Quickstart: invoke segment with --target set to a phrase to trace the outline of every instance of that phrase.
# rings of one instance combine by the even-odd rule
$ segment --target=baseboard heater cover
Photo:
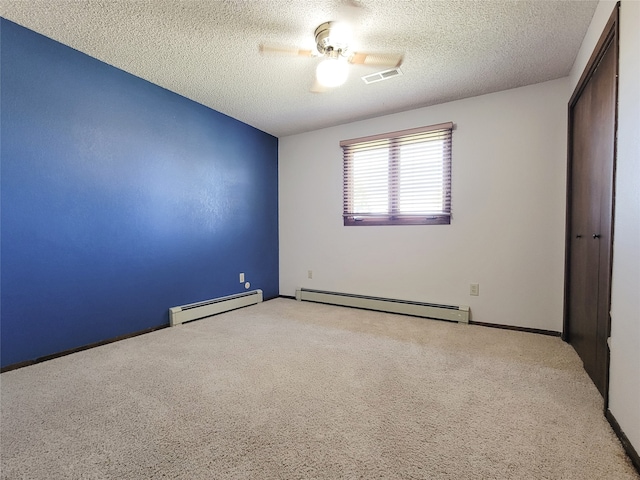
[[[314,290],[301,288],[296,291],[296,300],[330,304],[392,313],[396,313],[442,320],[454,321],[461,323],[469,323],[470,310],[468,306],[457,306],[434,304],[404,300],[375,297],[360,295]]]
[[[170,326],[176,326],[189,321],[205,318],[221,313],[259,303],[263,301],[263,291],[258,289],[253,291],[221,297],[209,300],[181,306],[169,308]]]

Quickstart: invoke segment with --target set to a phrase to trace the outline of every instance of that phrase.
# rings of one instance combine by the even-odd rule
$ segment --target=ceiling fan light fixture
[[[316,28],[315,33],[315,38],[318,52],[322,55],[326,54],[327,52],[336,51],[346,52],[351,41],[352,33],[351,28],[348,24],[341,22],[325,22]]]
[[[343,45],[347,45],[352,42],[353,35],[351,26],[345,22],[331,22],[330,36],[330,40],[331,44]]]
[[[318,82],[322,85],[329,88],[340,86],[345,83],[348,75],[348,66],[346,62],[339,59],[327,58],[317,65],[316,76]]]

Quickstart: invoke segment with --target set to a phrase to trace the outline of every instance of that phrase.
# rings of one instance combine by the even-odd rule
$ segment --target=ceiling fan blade
[[[399,67],[403,61],[403,54],[393,53],[372,53],[354,52],[348,59],[349,63],[380,67]]]
[[[317,79],[314,79],[314,82],[310,90],[310,92],[315,93],[322,93],[327,92],[328,88],[320,84]]]
[[[279,45],[267,44],[260,44],[259,49],[260,53],[264,55],[296,56],[310,57],[314,55],[313,50],[306,50],[300,49],[296,47],[288,47]]]

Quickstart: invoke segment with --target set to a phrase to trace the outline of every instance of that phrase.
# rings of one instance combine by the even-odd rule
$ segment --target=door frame
[[[615,188],[617,153],[618,107],[619,48],[619,18],[620,2],[617,2],[609,19],[580,78],[568,104],[567,157],[566,219],[565,230],[565,259],[563,329],[561,337],[565,342],[570,342],[569,296],[570,286],[571,235],[572,191],[573,121],[573,110],[584,89],[596,70],[608,47],[612,45],[615,52],[615,101],[613,160],[611,216],[609,253],[612,260],[613,253],[614,218],[615,208]],[[607,345],[606,354],[604,401],[604,411],[606,412],[608,408],[610,350]],[[609,261],[609,289],[607,293],[608,311],[610,311],[611,303],[611,293],[612,261]],[[606,338],[610,338],[611,324],[611,318],[609,314],[606,324]]]

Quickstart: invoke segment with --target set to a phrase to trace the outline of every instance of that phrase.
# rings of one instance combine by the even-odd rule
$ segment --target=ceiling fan
[[[311,91],[317,93],[323,92],[330,88],[340,86],[346,81],[348,74],[348,64],[355,64],[368,66],[393,68],[398,67],[402,64],[403,54],[395,53],[354,52],[349,51],[350,33],[348,24],[340,22],[329,21],[323,23],[316,28],[314,34],[316,45],[316,50],[305,50],[292,47],[286,47],[264,43],[259,46],[260,52],[265,55],[283,55],[309,57],[324,56],[324,60],[318,64],[316,71],[316,79]]]

